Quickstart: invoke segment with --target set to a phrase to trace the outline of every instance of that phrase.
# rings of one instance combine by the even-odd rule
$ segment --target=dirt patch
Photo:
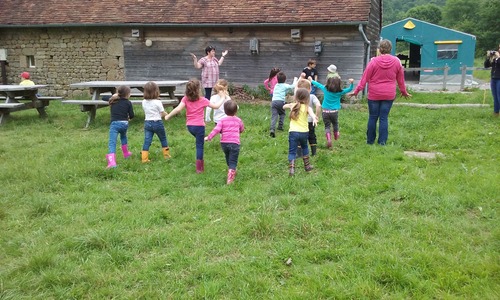
[[[232,99],[239,103],[262,104],[261,105],[267,104],[266,105],[270,103],[270,100],[266,99],[255,98],[254,96],[247,93],[243,88],[239,87],[235,87],[232,91],[231,95],[230,95]]]

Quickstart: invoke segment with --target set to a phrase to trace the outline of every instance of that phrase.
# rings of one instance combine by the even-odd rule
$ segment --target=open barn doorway
[[[400,60],[405,69],[410,68],[421,68],[421,45],[417,43],[414,43],[405,39],[399,39],[399,37],[396,41],[396,46],[395,51],[396,55]],[[405,81],[412,82],[419,82],[420,78],[420,71],[416,70],[405,70]]]

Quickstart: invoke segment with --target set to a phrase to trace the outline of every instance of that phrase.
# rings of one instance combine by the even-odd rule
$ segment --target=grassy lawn
[[[366,146],[365,137],[367,114],[366,104],[340,111],[341,137],[332,151],[326,150],[322,122],[317,129],[319,154],[311,159],[315,169],[307,175],[299,160],[296,176],[289,179],[287,167],[287,132],[278,132],[276,140],[268,137],[270,112],[268,106],[241,103],[239,115],[246,124],[235,185],[225,186],[226,166],[217,137],[205,145],[205,174],[195,174],[194,138],[186,131],[184,113],[165,124],[173,158],[164,162],[157,137],[152,144],[149,164],[141,164],[143,111],[135,106],[137,118],[131,122],[128,135],[133,158],[125,161],[117,151],[118,169],[105,170],[106,161],[109,109],[98,110],[96,123],[88,130],[82,130],[86,116],[77,107],[53,102],[48,110],[49,118],[41,121],[34,110],[13,113],[7,123],[0,128],[0,182],[0,299],[500,299],[500,230],[498,217],[500,198],[500,119],[492,117],[492,108],[453,108],[432,110],[395,105],[391,111],[388,146]],[[468,94],[434,93],[415,94],[411,101],[418,103],[491,103],[491,94],[476,91]],[[403,151],[436,151],[444,155],[433,160],[406,157]]]

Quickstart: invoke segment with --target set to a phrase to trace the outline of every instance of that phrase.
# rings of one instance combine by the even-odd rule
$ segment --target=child
[[[197,79],[192,79],[186,84],[185,95],[177,107],[164,117],[167,121],[186,107],[186,125],[188,130],[196,139],[196,172],[200,173],[204,172],[204,162],[203,158],[205,130],[204,115],[204,110],[207,106],[217,110],[222,105],[222,100],[218,103],[210,103],[210,101],[204,97],[200,97],[201,85]]]
[[[205,141],[210,141],[213,137],[219,133],[221,134],[221,147],[225,155],[226,162],[228,166],[228,171],[226,184],[230,184],[234,181],[236,174],[236,170],[240,148],[240,135],[244,130],[244,125],[241,119],[236,116],[238,108],[236,102],[230,100],[224,103],[224,109],[227,116],[221,119],[216,126],[205,139]]]
[[[301,77],[307,79],[307,78],[312,77],[313,80],[317,81],[318,79],[318,73],[316,69],[316,60],[314,59],[309,59],[308,64],[307,62],[307,67],[305,67],[302,71]],[[316,90],[317,89],[313,86],[311,90],[311,94],[315,94]]]
[[[284,123],[285,113],[283,106],[285,103],[286,97],[286,93],[290,90],[294,89],[298,78],[294,78],[294,82],[290,85],[285,83],[286,79],[286,75],[281,71],[277,75],[277,79],[278,83],[274,87],[272,100],[271,105],[271,119],[270,136],[275,139],[275,129],[277,120],[279,115],[278,130],[282,131]]]
[[[308,141],[311,148],[311,156],[315,156],[317,151],[317,140],[315,132],[315,127],[313,124],[313,118],[310,116],[308,116],[308,124],[309,132]],[[319,116],[321,109],[321,103],[318,98],[314,94],[310,94],[310,98],[309,105],[312,109],[315,109],[315,116]],[[297,88],[304,88],[310,91],[311,89],[311,84],[308,80],[304,79],[300,79],[297,83]],[[302,148],[299,146],[297,150],[297,157],[302,157]]]
[[[32,86],[36,84],[34,82],[30,80],[30,73],[28,72],[22,72],[20,75],[21,79],[21,83],[20,81],[19,85],[28,86]]]
[[[159,100],[160,92],[158,85],[154,82],[147,82],[144,86],[144,99],[142,102],[142,107],[145,113],[144,134],[144,141],[141,154],[141,161],[144,163],[149,162],[149,149],[151,145],[154,134],[156,134],[160,140],[164,159],[171,158],[164,125],[162,119],[167,115],[161,101]]]
[[[340,76],[337,71],[337,67],[334,65],[332,64],[327,68],[328,72],[326,79],[337,77],[340,78]]]
[[[128,149],[127,138],[128,121],[134,117],[134,114],[132,104],[129,99],[130,95],[130,87],[126,86],[119,86],[116,93],[109,99],[111,117],[111,121],[109,133],[109,140],[108,144],[109,152],[106,156],[108,164],[107,169],[116,167],[116,159],[115,155],[116,147],[116,140],[119,133],[121,142],[121,150],[122,148],[124,159],[129,157],[133,154]]]
[[[231,100],[228,91],[228,83],[225,79],[221,79],[216,82],[214,89],[215,93],[210,99],[210,103],[217,103],[220,101],[224,102]],[[214,110],[213,117],[214,122],[217,124],[220,120],[226,116],[223,105],[216,110]],[[210,123],[211,119],[210,117],[212,110],[210,107],[207,107],[205,115],[205,121]]]
[[[338,112],[341,108],[340,99],[341,101],[341,96],[349,92],[353,89],[353,78],[349,79],[350,85],[348,88],[344,89],[340,88],[342,83],[340,77],[332,77],[327,80],[326,86],[309,78],[314,86],[315,86],[322,90],[324,94],[324,97],[322,105],[322,115],[325,125],[325,131],[327,142],[327,148],[332,148],[332,144],[331,135],[330,125],[333,124],[334,138],[337,141],[339,137],[338,118]]]
[[[280,69],[278,68],[274,68],[272,69],[271,70],[269,76],[265,81],[264,79],[264,87],[268,90],[271,97],[272,100],[274,88],[277,83],[278,83],[277,76],[277,75],[280,71]]]
[[[285,109],[291,109],[290,116],[289,143],[289,150],[288,154],[289,166],[289,175],[292,176],[295,174],[295,161],[297,148],[300,144],[303,150],[303,158],[305,171],[308,172],[314,168],[310,165],[309,158],[309,150],[307,145],[308,139],[308,126],[307,115],[311,116],[313,119],[313,126],[317,126],[317,118],[309,104],[310,94],[309,90],[302,88],[298,88],[295,94],[295,102],[284,105]]]

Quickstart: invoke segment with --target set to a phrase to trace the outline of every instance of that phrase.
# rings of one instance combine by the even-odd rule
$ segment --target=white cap
[[[334,65],[332,64],[326,69],[330,72],[335,73],[337,71],[337,67]]]

